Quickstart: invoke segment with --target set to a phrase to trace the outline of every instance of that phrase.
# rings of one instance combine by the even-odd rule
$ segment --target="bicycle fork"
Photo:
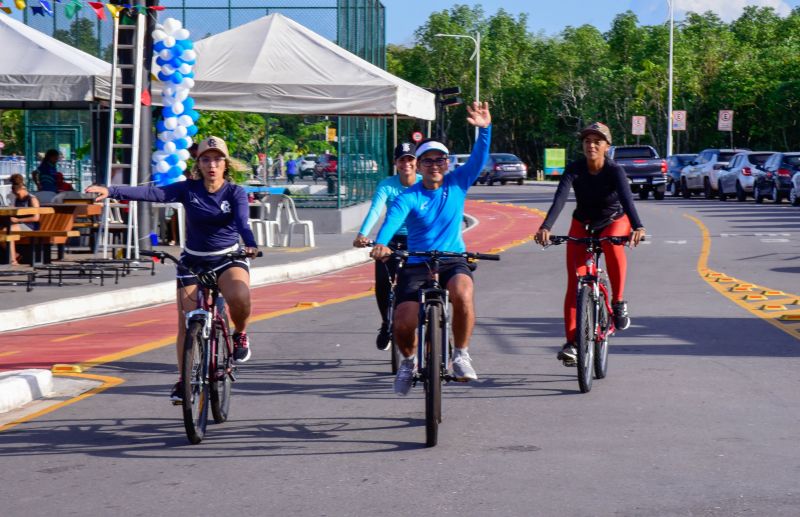
[[[420,302],[419,320],[417,340],[417,364],[420,365],[414,379],[415,384],[425,370],[427,354],[427,344],[425,340],[429,326],[438,326],[440,322],[432,322],[428,320],[427,308],[431,305],[440,305],[442,317],[441,326],[438,330],[441,334],[442,352],[440,366],[442,379],[447,382],[457,380],[447,371],[450,363],[450,356],[451,328],[449,310],[449,296],[447,292],[442,293],[440,289],[423,290]],[[433,291],[433,295],[429,297],[429,291]],[[429,360],[437,360],[435,357]]]

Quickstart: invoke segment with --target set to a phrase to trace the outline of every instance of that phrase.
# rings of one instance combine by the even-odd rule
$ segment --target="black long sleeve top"
[[[613,161],[607,158],[602,169],[595,175],[589,173],[587,160],[582,158],[568,164],[561,178],[555,194],[554,199],[541,228],[550,230],[563,208],[568,198],[570,188],[574,189],[577,205],[572,215],[573,218],[584,223],[593,223],[616,219],[624,213],[628,216],[633,229],[644,227],[636,210],[627,177],[623,169]]]

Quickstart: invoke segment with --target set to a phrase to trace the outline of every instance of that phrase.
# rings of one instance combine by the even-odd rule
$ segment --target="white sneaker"
[[[396,394],[404,396],[408,394],[411,388],[415,374],[417,370],[414,357],[411,358],[403,359],[400,364],[394,381],[394,390]]]
[[[477,380],[477,374],[472,366],[471,359],[468,352],[456,349],[452,363],[454,377],[459,381],[466,382]]]

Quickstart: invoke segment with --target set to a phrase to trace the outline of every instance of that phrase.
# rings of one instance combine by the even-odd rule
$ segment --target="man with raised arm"
[[[449,151],[441,142],[430,140],[422,142],[416,150],[417,163],[423,180],[410,187],[397,197],[388,210],[384,223],[379,232],[371,255],[375,260],[385,259],[392,253],[387,245],[400,226],[405,222],[408,230],[408,251],[433,251],[466,252],[462,234],[462,224],[467,191],[477,178],[488,158],[491,135],[491,117],[488,104],[476,102],[467,107],[469,123],[480,128],[478,137],[468,161],[448,175]],[[397,344],[404,357],[398,369],[393,388],[397,394],[405,395],[409,392],[416,370],[415,357],[419,307],[417,290],[428,280],[428,269],[423,259],[411,257],[399,278],[396,296],[397,307],[393,323]],[[467,350],[475,322],[472,271],[465,259],[444,259],[440,269],[440,282],[448,291],[453,307],[452,318],[455,350],[453,357],[453,374],[458,380],[469,381],[478,379]]]

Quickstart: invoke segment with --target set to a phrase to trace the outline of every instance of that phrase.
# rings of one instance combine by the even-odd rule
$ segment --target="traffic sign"
[[[416,143],[418,143],[423,140],[423,136],[422,132],[418,131],[416,131],[412,133],[412,140]]]
[[[686,131],[686,111],[682,110],[673,110],[672,129],[675,131]]]
[[[632,135],[645,135],[646,121],[646,116],[632,116]]]
[[[734,110],[720,110],[718,117],[718,131],[733,131],[733,124]]]

